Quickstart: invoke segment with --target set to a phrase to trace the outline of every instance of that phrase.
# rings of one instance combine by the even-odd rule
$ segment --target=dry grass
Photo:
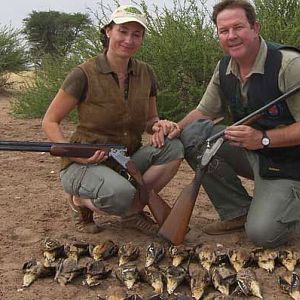
[[[35,72],[33,71],[22,71],[24,72],[14,73],[9,73],[7,82],[9,87],[9,90],[14,91],[20,91],[29,86],[33,83],[35,76]]]

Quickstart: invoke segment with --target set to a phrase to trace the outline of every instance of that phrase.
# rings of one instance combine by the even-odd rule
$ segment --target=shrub
[[[0,28],[0,89],[5,88],[8,82],[10,72],[16,72],[20,71],[25,70],[28,61],[25,49],[22,43],[20,32],[10,27],[5,26]]]
[[[137,55],[137,57],[151,64],[155,71],[159,85],[158,104],[159,110],[165,117],[176,120],[180,118],[197,105],[203,94],[212,74],[216,64],[222,53],[214,32],[214,27],[209,20],[209,16],[205,5],[198,5],[196,0],[186,0],[181,4],[182,1],[174,1],[174,6],[171,10],[165,7],[162,11],[157,8],[151,16],[144,5],[144,12],[147,14],[149,31],[144,42],[144,45]]]
[[[158,97],[158,107],[161,117],[178,120],[197,105],[207,86],[218,60],[223,55],[215,33],[215,29],[204,1],[200,0],[174,0],[172,8],[159,9],[155,6],[151,12],[142,0],[137,4],[145,13],[148,20],[149,31],[146,35],[143,46],[137,54],[138,58],[148,63],[153,67],[156,74],[159,87]],[[55,58],[47,62],[37,73],[37,82],[26,91],[20,95],[14,108],[16,113],[23,115],[38,117],[42,115],[57,91],[68,71],[75,65],[90,57],[97,55],[102,49],[99,30],[108,19],[112,10],[110,6],[106,6],[99,2],[99,12],[91,11],[97,18],[98,24],[83,29],[80,35],[73,44],[69,54],[66,58],[59,61]],[[262,25],[262,35],[268,40],[300,46],[300,29],[298,22],[300,15],[300,4],[298,0],[255,0],[259,20]],[[112,2],[117,6],[118,0]]]
[[[43,116],[47,109],[50,103],[56,94],[69,70],[80,62],[70,59],[56,58],[51,56],[47,56],[43,58],[43,64],[41,68],[36,71],[35,76],[35,80],[31,82],[33,83],[27,84],[26,90],[16,95],[16,99],[13,103],[13,114],[23,117],[28,117],[37,118]],[[74,115],[71,116],[74,118]]]
[[[264,38],[270,41],[285,44],[292,45],[300,48],[300,28],[299,24],[300,14],[300,4],[299,0],[254,0],[257,12],[258,19],[261,25],[261,31]]]

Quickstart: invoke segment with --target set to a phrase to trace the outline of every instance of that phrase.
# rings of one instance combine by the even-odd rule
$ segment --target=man
[[[246,234],[256,244],[263,247],[275,247],[284,243],[295,230],[300,218],[300,92],[268,110],[262,119],[251,126],[243,125],[227,127],[225,131],[226,142],[222,146],[215,157],[217,167],[212,171],[206,173],[203,182],[203,186],[222,220],[205,226],[202,230],[208,234],[223,234],[240,230],[245,226]],[[193,122],[200,119],[215,119],[229,113],[235,122],[300,84],[300,52],[296,49],[276,44],[267,44],[259,34],[260,29],[253,6],[245,0],[223,0],[214,6],[213,19],[216,26],[220,44],[226,55],[218,64],[205,93],[198,106],[177,124],[180,128],[173,131],[168,138],[180,135],[185,147],[187,160],[194,170],[196,166],[198,152],[195,146],[199,133],[207,129],[207,122]],[[254,193],[251,197],[242,185],[238,175],[254,180]],[[224,125],[215,125],[210,135],[224,128]]]

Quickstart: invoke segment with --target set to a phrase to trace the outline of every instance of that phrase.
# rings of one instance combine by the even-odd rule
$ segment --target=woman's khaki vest
[[[129,86],[127,99],[125,100],[123,91],[121,91],[103,54],[84,63],[79,66],[87,76],[88,84],[87,95],[84,101],[80,102],[78,106],[78,125],[70,140],[71,143],[110,144],[121,144],[128,148],[129,156],[141,146],[142,135],[145,129],[148,116],[149,102],[149,98],[151,87],[151,80],[148,67],[145,63],[131,58],[131,67],[129,73]],[[69,160],[63,159],[63,168],[70,164]]]

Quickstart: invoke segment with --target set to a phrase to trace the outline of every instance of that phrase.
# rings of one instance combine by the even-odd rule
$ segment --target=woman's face
[[[130,22],[122,24],[116,24],[111,28],[107,28],[106,31],[107,36],[109,39],[109,43],[108,52],[114,55],[124,58],[129,58],[136,53],[136,52],[140,47],[142,43],[144,35],[145,30],[143,26],[136,22]]]

